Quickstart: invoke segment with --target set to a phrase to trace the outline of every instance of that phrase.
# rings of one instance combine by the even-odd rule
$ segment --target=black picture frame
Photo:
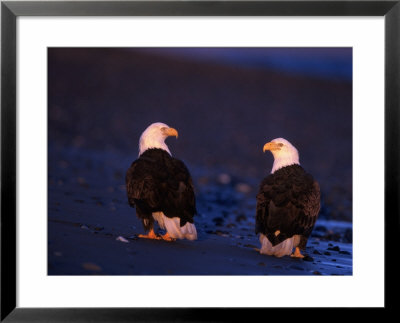
[[[261,309],[219,309],[149,308],[112,309],[108,308],[16,308],[16,273],[16,139],[16,45],[17,41],[16,20],[19,16],[383,16],[385,20],[385,204],[385,310],[394,307],[394,298],[388,291],[388,284],[397,286],[398,278],[390,273],[391,263],[396,259],[397,245],[389,242],[393,235],[398,236],[399,230],[399,159],[400,155],[399,136],[400,82],[400,0],[390,1],[332,1],[328,0],[308,1],[282,1],[264,0],[262,1],[72,1],[1,1],[1,8],[1,321],[12,322],[84,322],[88,321],[109,322],[146,321],[172,321],[176,322],[197,321],[234,321],[239,319],[237,311],[251,311],[248,315],[253,318],[266,312]]]

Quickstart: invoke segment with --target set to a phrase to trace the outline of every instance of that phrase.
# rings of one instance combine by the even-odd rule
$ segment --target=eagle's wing
[[[265,230],[267,226],[266,221],[268,217],[268,210],[267,206],[269,205],[271,198],[270,200],[269,194],[265,194],[265,191],[270,189],[270,184],[268,184],[269,180],[270,180],[268,175],[262,182],[260,186],[259,191],[256,197],[257,202],[256,209],[256,219],[255,232],[256,234],[261,233],[265,234]]]
[[[144,202],[151,208],[156,207],[158,201],[160,197],[158,192],[156,180],[155,175],[152,170],[154,167],[147,160],[143,159],[138,159],[132,163],[126,174],[126,188],[128,199],[130,206],[135,207],[135,200],[140,200]]]
[[[295,235],[300,235],[307,238],[311,232],[318,215],[320,204],[320,193],[318,183],[314,181],[310,175],[302,173],[295,169],[294,174],[282,172],[270,175],[261,184],[259,193],[257,197],[256,233],[260,232],[267,236],[273,246]]]
[[[193,223],[193,216],[197,213],[196,208],[195,196],[192,178],[185,164],[180,159],[172,158],[168,167],[170,170],[168,180],[166,187],[167,198],[164,200],[165,206],[165,214],[168,216],[178,216],[181,220],[181,227],[187,222]]]
[[[312,231],[318,217],[320,209],[320,187],[317,181],[313,181],[312,185],[309,190],[307,195],[303,197],[302,204],[304,216],[299,218],[298,228],[302,231],[301,235],[301,239],[299,247],[303,250],[305,248],[308,238]]]
[[[192,179],[188,170],[184,163],[180,160],[169,156],[163,153],[160,156],[159,152],[153,152],[153,154],[158,154],[158,158],[143,156],[134,162],[128,170],[126,174],[126,187],[129,203],[132,207],[139,206],[142,212],[147,210],[160,211],[167,217],[179,217],[181,227],[187,222],[193,223],[193,217],[196,212],[195,197]]]

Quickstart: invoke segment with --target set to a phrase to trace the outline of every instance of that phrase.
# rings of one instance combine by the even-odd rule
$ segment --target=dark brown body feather
[[[169,218],[176,217],[180,217],[180,226],[184,225],[188,222],[193,223],[193,217],[196,213],[195,196],[191,177],[187,168],[183,162],[170,156],[167,152],[161,149],[148,149],[136,160],[131,165],[126,174],[126,186],[129,203],[131,207],[135,207],[137,216],[141,219],[146,230],[152,229],[154,221],[152,214],[154,212],[162,212]]]
[[[261,233],[265,235],[272,244],[274,246],[295,235],[300,235],[300,249],[305,249],[308,237],[311,233],[319,213],[320,207],[320,189],[318,184],[310,174],[306,173],[300,165],[292,165],[281,168],[265,178],[262,182],[257,197],[256,220],[256,234]],[[279,230],[281,232],[277,235],[274,234]]]

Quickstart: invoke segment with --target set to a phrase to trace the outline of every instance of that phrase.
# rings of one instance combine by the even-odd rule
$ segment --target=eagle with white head
[[[308,240],[317,219],[320,208],[320,189],[319,185],[300,165],[298,151],[290,142],[282,138],[277,138],[265,144],[263,148],[264,152],[268,150],[273,154],[274,161],[271,173],[261,183],[257,196],[256,219],[256,225],[255,232],[260,234],[259,239],[261,244],[260,253],[280,257],[287,255],[298,258],[304,258],[300,251],[305,249]]]
[[[172,241],[176,239],[184,239],[193,240],[197,239],[197,233],[193,218],[197,212],[193,185],[191,176],[185,164],[180,160],[173,157],[165,141],[170,136],[178,137],[178,131],[163,123],[158,122],[150,125],[142,134],[139,141],[139,157],[131,165],[126,174],[126,186],[129,204],[136,209],[136,214],[141,220],[147,234],[138,237],[153,239],[162,239],[168,241]],[[158,222],[159,226],[167,231],[162,237],[156,235],[154,231],[154,221]]]

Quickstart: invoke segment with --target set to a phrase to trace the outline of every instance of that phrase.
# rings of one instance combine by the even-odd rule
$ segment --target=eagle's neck
[[[276,156],[275,155],[273,166],[271,171],[271,175],[272,174],[276,171],[284,167],[297,164],[298,165],[300,165],[299,161],[299,157],[298,154],[292,154],[294,155]]]
[[[167,152],[168,152],[168,154],[172,156],[172,155],[164,141],[165,140],[164,138],[160,139],[161,138],[145,137],[141,137],[139,143],[139,156],[141,156],[145,151],[149,149],[156,148],[161,149]]]

